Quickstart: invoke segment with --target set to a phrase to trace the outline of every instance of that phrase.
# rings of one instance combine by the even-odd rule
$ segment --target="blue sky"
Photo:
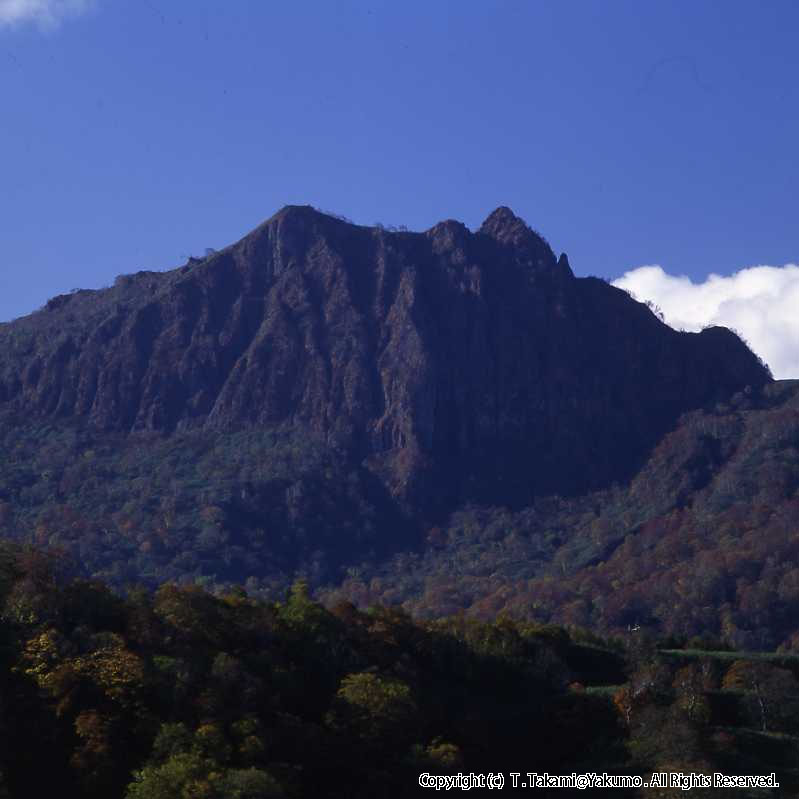
[[[797,228],[799,100],[799,4],[792,2],[520,2],[516,0],[425,2],[283,2],[230,0],[0,0],[0,321],[29,312],[58,292],[110,284],[122,272],[175,267],[192,254],[231,243],[286,203],[309,203],[370,225],[376,221],[424,230],[443,218],[458,218],[473,228],[499,204],[509,205],[569,258],[576,273],[615,277],[648,263],[699,282],[712,272],[726,276],[749,265],[799,263]]]

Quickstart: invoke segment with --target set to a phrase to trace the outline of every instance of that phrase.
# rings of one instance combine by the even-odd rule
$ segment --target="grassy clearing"
[[[611,697],[623,686],[619,685],[596,685],[594,686],[585,686],[585,693],[589,695]]]

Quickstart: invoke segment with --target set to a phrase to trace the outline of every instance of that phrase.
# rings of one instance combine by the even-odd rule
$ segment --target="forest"
[[[321,797],[401,797],[419,794],[418,775],[498,772],[601,773],[648,776],[659,771],[777,775],[783,796],[798,788],[799,656],[673,648],[637,629],[620,638],[602,639],[584,630],[515,621],[505,615],[487,623],[460,615],[419,622],[400,609],[376,605],[362,611],[344,600],[328,610],[311,599],[306,582],[296,582],[279,602],[251,599],[242,588],[215,596],[196,586],[163,585],[154,593],[134,589],[122,597],[101,583],[70,576],[59,559],[34,549],[5,544],[0,553],[0,634],[2,642],[2,795],[114,799]],[[678,796],[679,788],[646,791],[646,796]],[[737,797],[765,795],[736,789]]]
[[[242,585],[252,598],[278,600],[297,577],[307,580],[312,594],[329,606],[346,599],[362,609],[374,604],[402,607],[416,618],[435,618],[461,613],[488,621],[503,613],[519,620],[588,628],[605,635],[617,635],[634,624],[682,644],[694,637],[740,649],[796,651],[799,647],[799,556],[795,525],[799,504],[799,394],[796,381],[777,381],[758,394],[740,392],[724,403],[685,414],[629,483],[582,495],[542,497],[525,507],[467,505],[437,517],[411,513],[391,498],[370,472],[307,431],[285,428],[126,435],[98,431],[76,420],[41,422],[5,415],[0,426],[0,533],[5,538],[60,552],[84,578],[101,580],[120,591],[138,585],[153,590],[165,582],[200,586],[218,594]]]

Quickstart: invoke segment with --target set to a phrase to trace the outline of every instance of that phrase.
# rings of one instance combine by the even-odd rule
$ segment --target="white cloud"
[[[696,331],[707,325],[721,325],[735,329],[771,368],[776,379],[799,378],[799,265],[788,264],[782,267],[756,266],[743,269],[729,276],[710,274],[704,282],[694,283],[688,277],[668,275],[659,265],[642,266],[627,272],[612,284],[632,293],[640,301],[649,300],[661,309],[667,323],[675,328]]]
[[[33,22],[45,29],[52,29],[56,27],[66,18],[84,13],[93,5],[93,0],[0,0],[0,26]]]

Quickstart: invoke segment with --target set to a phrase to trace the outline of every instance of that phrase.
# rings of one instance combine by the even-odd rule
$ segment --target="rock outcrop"
[[[682,413],[771,380],[767,370],[732,331],[715,327],[696,334],[675,332],[625,293],[595,278],[575,278],[565,255],[556,258],[548,243],[505,207],[495,210],[476,233],[456,221],[444,221],[422,234],[356,226],[305,207],[286,207],[236,244],[174,270],[120,277],[112,288],[57,297],[35,314],[0,326],[0,409],[33,417],[80,417],[95,428],[129,432],[248,426],[307,428],[371,469],[395,495],[416,506],[443,507],[467,500],[516,505],[542,493],[574,493],[625,479]]]

